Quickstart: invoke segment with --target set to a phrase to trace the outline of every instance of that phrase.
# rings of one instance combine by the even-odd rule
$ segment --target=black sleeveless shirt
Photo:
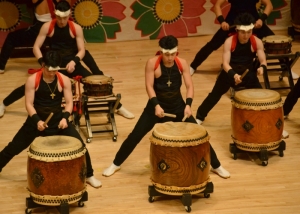
[[[243,44],[240,43],[238,39],[237,38],[237,43],[234,51],[232,52],[231,53],[230,66],[238,73],[244,72],[247,68],[251,70],[251,69],[253,65],[253,60],[256,56],[256,52],[252,52],[251,47],[251,43],[250,38],[247,43]]]
[[[163,61],[160,62],[161,70],[161,76],[157,78],[154,79],[154,89],[156,93],[156,96],[158,100],[160,105],[164,110],[166,113],[171,112],[177,112],[181,110],[183,105],[185,107],[185,103],[182,97],[180,89],[182,84],[182,76],[180,72],[176,63],[174,61],[174,65],[170,68],[166,68],[168,67],[164,66]],[[170,83],[171,81],[170,88],[167,83],[170,79]]]
[[[257,10],[256,5],[259,1],[260,0],[228,0],[228,1],[231,5],[230,11],[229,12],[225,19],[228,24],[230,25],[234,24],[234,19],[241,13],[245,13],[245,12],[249,13],[253,16],[255,20],[259,19],[259,15]]]
[[[51,44],[50,45],[51,50],[55,50],[59,52],[62,57],[73,55],[74,56],[77,54],[78,50],[76,40],[76,38],[72,38],[70,34],[70,29],[68,23],[65,27],[61,28],[56,24],[55,23],[54,32],[54,33],[52,37],[50,37]]]

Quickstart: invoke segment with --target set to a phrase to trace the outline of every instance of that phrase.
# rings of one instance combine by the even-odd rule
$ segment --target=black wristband
[[[220,24],[223,24],[221,23],[225,21],[225,20],[223,16],[224,15],[221,15],[217,17],[217,21],[218,20]]]
[[[63,117],[61,118],[64,118],[68,121],[69,116],[70,118],[70,113],[67,111],[66,110],[63,114]]]
[[[38,63],[43,67],[44,64],[43,57],[41,57],[38,59]]]
[[[233,80],[236,73],[233,69],[229,69],[231,70],[228,70],[228,73],[229,77],[233,78]]]
[[[187,105],[191,106],[192,104],[193,99],[191,98],[186,98],[186,105]]]
[[[150,100],[150,101],[154,107],[159,104],[157,97],[152,97]]]
[[[73,60],[75,63],[76,64],[80,62],[80,58],[77,56],[75,56]]]
[[[40,118],[37,114],[33,114],[31,117],[31,118],[33,121],[34,122],[37,124],[41,119]]]
[[[268,17],[268,15],[264,13],[260,16],[260,20],[261,19],[264,24],[265,22]]]
[[[259,66],[263,68],[263,70],[264,74],[267,70],[267,66],[263,64]]]

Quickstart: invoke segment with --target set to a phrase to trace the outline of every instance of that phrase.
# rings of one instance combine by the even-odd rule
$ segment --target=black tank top
[[[170,68],[166,68],[168,67],[164,66],[163,61],[160,62],[161,70],[162,74],[159,78],[155,78],[154,83],[154,89],[156,93],[156,95],[161,107],[163,108],[165,112],[176,112],[180,110],[185,103],[182,97],[180,90],[182,83],[182,77],[180,72],[176,63],[174,61],[174,65]],[[169,88],[167,83],[170,79],[171,83]]]
[[[260,0],[228,0],[229,3],[231,3],[231,7],[229,12],[225,20],[230,25],[234,24],[234,20],[237,16],[238,15],[245,12],[249,13],[253,16],[255,20],[259,19],[259,15],[257,10],[256,5],[259,1]]]
[[[253,60],[256,56],[256,52],[252,52],[251,47],[251,43],[250,38],[249,41],[247,43],[243,44],[240,43],[238,39],[237,42],[235,50],[232,52],[231,53],[230,65],[235,71],[239,73],[244,71],[247,68],[251,69],[253,65]]]
[[[56,74],[53,82],[47,84],[43,79],[43,75],[42,74],[40,81],[39,86],[35,93],[34,105],[36,106],[55,107],[61,107],[62,100],[63,94],[63,90],[61,93],[58,89],[58,82]],[[55,95],[53,100],[51,96],[50,96],[52,93],[52,91]]]
[[[74,56],[77,54],[78,50],[76,40],[76,38],[72,38],[70,34],[70,29],[68,23],[65,27],[61,28],[56,24],[55,23],[54,32],[53,36],[49,39],[51,40],[51,44],[50,46],[51,50],[55,50],[59,52],[62,57],[73,55]]]

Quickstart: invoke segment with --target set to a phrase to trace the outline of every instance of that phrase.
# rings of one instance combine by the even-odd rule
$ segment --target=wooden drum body
[[[112,92],[113,86],[113,79],[114,78],[103,75],[92,75],[82,79],[82,81],[84,85],[84,91],[87,96],[104,97],[109,96],[113,96],[113,90]]]
[[[270,151],[278,148],[281,141],[284,123],[283,116],[282,100],[279,93],[275,91],[266,89],[248,89],[236,92],[235,96],[232,100],[231,125],[232,127],[232,138],[238,148],[242,150],[257,152],[263,149]]]
[[[70,204],[78,201],[82,198],[82,194],[86,191],[86,162],[85,155],[86,149],[78,139],[66,136],[50,136],[48,137],[39,137],[34,140],[29,149],[28,153],[27,172],[28,190],[33,201],[39,204],[51,206],[57,206],[63,203],[68,203]]]
[[[295,31],[300,32],[300,1],[298,0],[291,0],[291,14],[292,24],[295,30]]]
[[[204,191],[207,184],[210,180],[209,174],[210,166],[210,151],[209,136],[205,129],[197,124],[178,122],[176,123],[170,122],[155,125],[151,138],[150,156],[151,170],[152,174],[151,179],[155,189],[159,192],[170,195],[181,195],[184,193],[196,194]]]
[[[282,35],[272,35],[270,36],[264,37],[262,40],[264,44],[265,52],[268,54],[286,54],[291,53],[291,46],[292,38]]]

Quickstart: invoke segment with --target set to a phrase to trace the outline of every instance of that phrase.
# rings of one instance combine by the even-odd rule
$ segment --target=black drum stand
[[[186,212],[191,212],[192,198],[192,194],[188,193],[183,193],[181,197],[181,201],[185,208]],[[148,200],[150,203],[154,202],[154,197],[161,196],[169,196],[171,195],[164,194],[156,190],[154,185],[149,185],[148,188],[148,192],[149,196]],[[204,198],[208,198],[210,197],[210,193],[213,193],[213,189],[214,187],[212,182],[208,182],[204,190],[205,191],[203,191],[197,194],[204,194]],[[181,196],[176,196],[179,197]],[[175,195],[174,197],[176,197]]]
[[[268,164],[268,150],[263,148],[262,147],[258,153],[257,151],[258,158],[260,159],[262,166],[267,166]],[[232,155],[234,160],[238,159],[237,158],[237,154],[239,153],[241,153],[250,152],[248,151],[242,150],[237,147],[235,143],[230,143],[229,148],[230,151]],[[282,140],[279,144],[279,147],[276,149],[270,151],[278,151],[280,157],[283,157],[284,155],[283,151],[286,149],[286,145],[285,141]]]
[[[41,207],[45,207],[45,205],[42,205],[34,202],[32,198],[33,197],[27,197],[26,200],[26,205],[25,214],[30,214],[32,213],[32,209]],[[59,206],[56,207],[58,210],[60,214],[69,214],[69,205],[67,201],[65,202],[61,202]],[[82,195],[81,199],[76,203],[78,203],[78,207],[83,207],[84,205],[84,201],[87,201],[88,199],[88,193],[85,191]]]

